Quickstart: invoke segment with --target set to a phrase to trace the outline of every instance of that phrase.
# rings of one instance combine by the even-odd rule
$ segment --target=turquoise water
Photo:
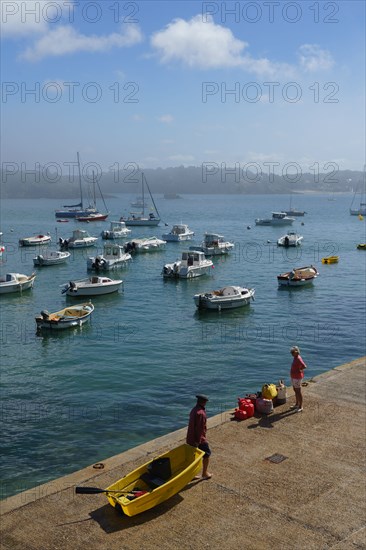
[[[165,250],[135,256],[130,266],[112,274],[124,279],[124,293],[94,298],[95,311],[90,325],[58,334],[36,336],[34,317],[43,309],[55,311],[76,300],[62,295],[60,285],[70,280],[87,276],[86,260],[94,249],[74,250],[68,264],[44,268],[33,268],[34,249],[18,247],[18,238],[49,231],[54,239],[50,248],[56,248],[58,237],[69,237],[75,227],[81,227],[97,237],[110,221],[86,224],[55,222],[54,211],[62,202],[53,200],[3,200],[1,226],[6,251],[1,264],[1,275],[13,271],[29,274],[35,269],[37,273],[34,289],[21,295],[1,295],[2,403],[2,497],[27,489],[118,453],[153,438],[185,426],[196,392],[210,395],[208,414],[213,415],[236,405],[237,396],[260,389],[263,384],[284,378],[289,382],[290,346],[299,344],[310,377],[365,354],[365,294],[366,252],[355,249],[358,243],[366,242],[365,222],[349,215],[351,195],[340,195],[330,202],[327,195],[299,195],[292,205],[309,213],[303,218],[298,218],[292,227],[304,236],[303,244],[297,250],[277,248],[276,239],[285,233],[286,228],[260,227],[254,224],[255,217],[267,217],[271,211],[289,207],[287,196],[187,196],[178,200],[165,200],[155,197],[162,218],[167,224],[186,223],[195,231],[195,240],[187,243],[168,243]],[[164,263],[176,260],[184,249],[202,240],[205,231],[219,232],[236,245],[229,257],[215,258],[211,275],[187,281],[162,280],[161,271]],[[195,293],[218,288],[227,284],[256,287],[256,299],[249,307],[221,313],[196,311],[193,299]],[[276,275],[291,268],[314,264],[321,273],[313,285],[299,289],[278,289]],[[133,196],[122,195],[108,201],[111,221],[127,213]],[[132,228],[131,237],[162,235],[167,229],[163,223],[157,228]],[[321,265],[321,257],[339,253],[339,264]]]

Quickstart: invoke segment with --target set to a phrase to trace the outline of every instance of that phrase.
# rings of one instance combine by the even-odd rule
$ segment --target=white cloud
[[[151,44],[163,63],[179,61],[192,68],[208,69],[230,67],[237,67],[259,75],[274,75],[280,72],[291,72],[290,66],[282,63],[274,63],[266,58],[260,58],[256,59],[247,53],[248,43],[235,38],[231,30],[215,23],[212,17],[208,17],[205,23],[200,14],[187,21],[182,19],[176,19],[169,23],[166,28],[153,34],[151,38]]]
[[[169,124],[174,120],[173,116],[169,114],[165,114],[157,118],[158,121],[164,123]]]
[[[304,69],[307,72],[324,71],[328,70],[333,67],[334,63],[335,63],[333,58],[329,51],[322,49],[319,45],[315,44],[304,44],[299,47],[299,57],[300,67]]]
[[[55,23],[70,15],[74,7],[73,0],[66,2],[63,0],[54,0],[51,2],[44,3],[39,0],[14,0],[10,1],[0,1],[1,17],[1,34],[3,38],[19,37],[47,32],[50,23]]]
[[[89,36],[81,34],[70,26],[61,26],[53,30],[49,31],[24,52],[21,57],[30,61],[36,61],[51,56],[60,56],[77,52],[102,52],[107,51],[115,47],[121,48],[131,46],[142,41],[142,33],[137,25],[129,25],[122,28],[126,32],[114,33],[104,36],[91,35]]]

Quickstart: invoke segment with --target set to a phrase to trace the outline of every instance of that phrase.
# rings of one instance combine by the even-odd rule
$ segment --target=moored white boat
[[[173,263],[165,264],[162,271],[163,278],[184,278],[186,279],[201,276],[209,273],[210,270],[213,266],[213,261],[206,259],[205,254],[201,251],[196,250],[194,251],[186,251],[182,253],[182,258]]]
[[[160,221],[160,216],[156,206],[149,187],[143,172],[141,176],[142,194],[142,203],[141,212],[131,212],[128,218],[121,217],[120,220],[125,222],[127,226],[155,226],[159,225]],[[148,214],[147,215],[145,211],[147,210],[146,206],[145,197],[145,187],[146,187],[153,205],[153,211]]]
[[[156,237],[150,237],[146,238],[135,239],[126,243],[124,247],[124,251],[132,253],[135,252],[143,253],[141,252],[149,252],[161,250],[165,248],[166,242],[165,240],[162,240]]]
[[[93,276],[92,277],[79,280],[71,281],[65,285],[62,291],[62,294],[75,297],[82,296],[92,296],[109,294],[118,291],[121,287],[124,281],[120,280],[113,280],[107,277]]]
[[[127,228],[125,222],[119,221],[111,221],[110,224],[110,228],[107,230],[103,230],[101,234],[103,240],[112,240],[121,238],[126,237],[130,232],[131,234],[131,230]]]
[[[53,313],[43,310],[40,315],[35,317],[36,324],[38,330],[41,329],[60,330],[80,326],[89,321],[91,315],[94,310],[94,305],[90,302],[81,304],[73,306],[69,306],[59,311]]]
[[[281,286],[302,286],[310,283],[318,276],[318,272],[316,268],[312,265],[299,268],[295,268],[289,272],[283,273],[277,276],[278,284]]]
[[[106,244],[103,249],[103,253],[99,255],[94,256],[87,259],[87,269],[97,271],[104,271],[118,268],[123,267],[132,259],[131,255],[125,251],[123,247],[117,244]]]
[[[46,235],[40,234],[40,235],[23,238],[19,239],[19,245],[22,246],[32,246],[43,245],[47,244],[51,241],[51,237],[50,235]]]
[[[278,246],[289,247],[295,247],[300,245],[304,237],[300,235],[293,231],[289,231],[289,232],[278,239],[277,244]]]
[[[227,254],[235,247],[234,243],[225,240],[223,236],[216,233],[210,233],[206,232],[204,236],[204,240],[199,247],[190,247],[191,250],[199,250],[203,252],[206,256],[221,255]]]
[[[162,235],[162,237],[165,241],[174,242],[178,242],[182,241],[191,240],[195,233],[189,229],[188,225],[184,224],[174,224],[170,232]]]
[[[272,212],[272,217],[270,218],[258,218],[255,220],[255,224],[258,225],[268,226],[272,225],[276,226],[281,225],[287,225],[292,224],[295,220],[295,218],[287,216],[285,212]]]
[[[65,263],[70,256],[70,252],[64,251],[46,251],[45,253],[39,254],[33,258],[33,262],[34,266],[47,266],[56,265],[60,264]]]
[[[200,309],[204,309],[220,311],[224,309],[232,309],[244,306],[249,304],[250,300],[254,300],[255,291],[254,287],[250,289],[233,285],[231,286],[227,286],[220,289],[205,293],[195,294],[194,299],[196,306]]]
[[[89,233],[84,230],[77,229],[73,231],[72,237],[68,239],[59,238],[59,243],[62,248],[84,248],[94,246],[98,239],[97,237],[90,236]]]
[[[33,272],[30,276],[18,273],[8,273],[4,276],[0,277],[0,294],[20,292],[27,290],[33,287],[36,276]]]

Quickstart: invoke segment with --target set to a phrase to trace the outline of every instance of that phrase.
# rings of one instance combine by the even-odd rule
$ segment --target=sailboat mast
[[[142,177],[145,182],[146,185],[151,199],[154,206],[155,210],[159,217],[160,219],[160,215],[157,208],[152,195],[149,187],[145,177],[144,178],[144,174],[142,172]]]
[[[142,171],[142,217],[144,217],[145,213],[145,207],[144,190],[144,174]]]
[[[78,173],[79,178],[79,182],[80,196],[81,208],[83,208],[83,201],[82,188],[81,175],[80,160],[79,156],[79,152],[77,152]]]

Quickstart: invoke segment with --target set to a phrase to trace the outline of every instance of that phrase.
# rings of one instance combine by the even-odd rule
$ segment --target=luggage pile
[[[255,412],[267,415],[272,413],[274,407],[286,403],[287,397],[286,387],[283,381],[281,379],[277,385],[273,384],[264,384],[261,391],[256,394],[248,394],[243,398],[238,397],[238,406],[233,413],[236,420],[244,420],[253,416]]]

